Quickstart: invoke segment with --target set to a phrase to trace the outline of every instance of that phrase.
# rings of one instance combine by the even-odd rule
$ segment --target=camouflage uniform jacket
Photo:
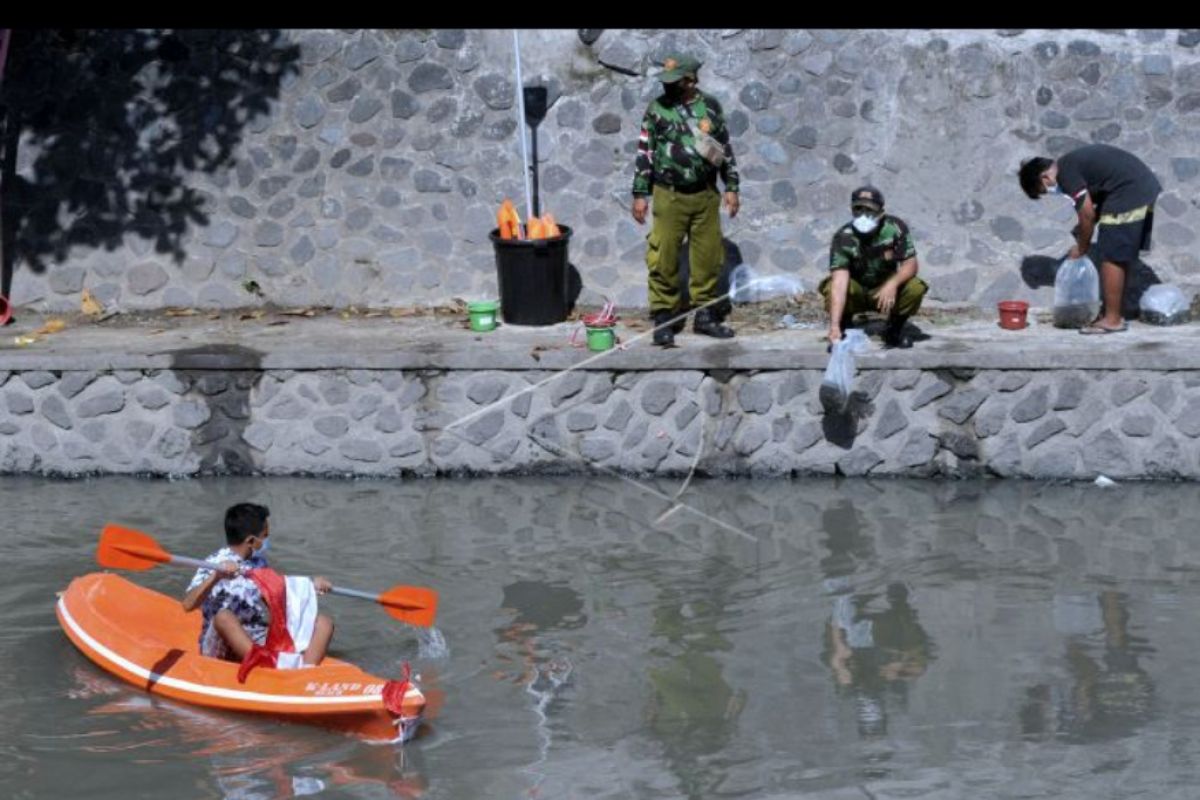
[[[739,178],[729,133],[720,104],[714,97],[698,91],[690,103],[669,104],[665,97],[660,97],[651,103],[645,114],[640,132],[632,193],[636,196],[649,194],[655,184],[678,187],[691,187],[701,183],[715,184],[718,170],[727,192],[738,192]],[[693,147],[695,131],[707,133],[724,146],[725,160],[719,170],[704,160]]]
[[[906,224],[900,219],[886,214],[881,217],[879,226],[870,235],[859,235],[849,223],[839,229],[833,238],[830,255],[830,271],[848,269],[852,279],[868,290],[876,288],[881,285],[895,273],[902,262],[916,256],[916,249]]]

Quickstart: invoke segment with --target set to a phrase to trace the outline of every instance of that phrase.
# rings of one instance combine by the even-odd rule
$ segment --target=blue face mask
[[[270,539],[268,538],[263,540],[263,542],[261,546],[258,550],[254,551],[253,555],[259,557],[265,557],[269,549],[270,545]]]
[[[1054,184],[1047,189],[1047,194],[1054,194],[1059,195],[1063,194],[1061,187],[1056,184]]]

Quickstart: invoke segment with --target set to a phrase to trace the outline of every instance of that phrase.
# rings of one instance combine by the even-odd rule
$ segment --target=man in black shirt
[[[1103,306],[1101,316],[1079,332],[1086,334],[1103,334],[1127,330],[1121,309],[1127,271],[1137,260],[1140,251],[1149,249],[1153,218],[1153,207],[1163,188],[1151,170],[1133,154],[1106,144],[1091,144],[1076,149],[1055,160],[1039,156],[1025,161],[1019,171],[1020,186],[1032,200],[1048,193],[1062,194],[1073,202],[1080,222],[1075,230],[1076,242],[1068,255],[1073,259],[1088,254],[1094,229],[1099,224],[1098,248]]]

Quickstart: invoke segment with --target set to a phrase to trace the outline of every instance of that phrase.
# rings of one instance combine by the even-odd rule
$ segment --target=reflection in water
[[[90,716],[121,716],[124,731],[152,732],[157,742],[170,741],[190,759],[202,759],[209,764],[208,774],[227,800],[268,800],[316,795],[330,788],[385,787],[392,797],[413,798],[422,796],[429,785],[415,765],[413,756],[405,748],[363,744],[351,737],[298,731],[294,726],[280,726],[251,718],[190,706],[141,693],[83,666],[74,671],[78,686],[72,693],[76,700],[104,700],[86,711]],[[127,736],[123,739],[137,750],[149,743]]]
[[[1153,653],[1153,649],[1128,632],[1129,616],[1126,595],[1106,589],[1092,599],[1091,606],[1080,604],[1077,596],[1056,596],[1056,626],[1067,635],[1065,656],[1068,678],[1036,684],[1026,691],[1027,698],[1020,711],[1021,731],[1027,736],[1055,735],[1074,742],[1102,741],[1131,735],[1150,718],[1154,695],[1154,683],[1138,662],[1138,653]],[[1102,652],[1096,636],[1101,630],[1103,634]]]
[[[516,654],[501,652],[499,657],[505,661],[520,660],[519,672],[514,676],[497,670],[496,677],[522,684],[532,697],[539,743],[538,759],[523,770],[535,780],[529,792],[535,795],[546,776],[541,768],[548,758],[552,740],[548,714],[551,703],[559,697],[561,689],[568,684],[573,668],[570,658],[556,653],[555,645],[540,638],[538,634],[560,629],[571,629],[585,626],[587,619],[579,593],[566,586],[557,586],[538,581],[520,580],[504,587],[502,609],[516,614],[511,623],[497,631],[501,644],[515,650]]]
[[[709,561],[701,571],[699,586],[689,586],[687,591],[661,590],[655,605],[652,635],[662,641],[653,645],[651,653],[657,663],[647,670],[654,692],[648,710],[649,732],[661,741],[668,766],[674,774],[684,795],[690,798],[709,796],[721,782],[722,774],[717,764],[709,757],[725,748],[736,728],[736,721],[746,702],[745,691],[733,689],[724,677],[722,665],[713,654],[732,650],[733,646],[721,632],[720,624],[725,621],[728,589],[719,563]]]
[[[909,589],[902,583],[891,583],[886,590],[887,608],[879,611],[869,611],[874,594],[839,594],[835,600],[833,614],[826,628],[824,658],[832,671],[838,690],[849,693],[854,699],[859,736],[865,737],[882,735],[887,732],[888,706],[893,702],[901,709],[907,708],[908,684],[925,673],[932,658],[932,641],[917,619],[917,612],[909,603]]]
[[[876,566],[875,548],[861,514],[847,498],[824,511],[822,518],[828,554],[820,562],[825,579],[824,586],[835,597],[831,616],[825,627],[823,661],[829,666],[839,693],[853,698],[859,736],[863,738],[887,734],[889,703],[907,709],[908,684],[925,673],[933,656],[932,640],[917,619],[917,613],[910,603],[910,590],[903,582],[892,582],[886,588],[886,609],[871,610],[877,594],[853,591],[854,585],[866,583],[867,578],[855,576]]]
[[[1112,780],[1165,800],[1192,800],[1200,775],[1200,703],[1191,669],[1200,646],[1200,538],[1181,535],[1200,514],[1200,495],[1189,485],[1056,486],[1030,482],[802,481],[695,480],[681,499],[753,537],[753,542],[691,515],[653,526],[663,507],[619,481],[543,478],[454,481],[332,481],[277,479],[48,481],[7,476],[0,483],[8,528],[4,563],[19,580],[0,581],[0,671],[8,681],[0,700],[0,798],[71,797],[86,785],[89,800],[181,794],[198,797],[299,795],[323,785],[320,797],[375,798],[419,793],[448,798],[590,797],[921,797],[926,798],[1121,797]],[[377,674],[391,674],[405,659],[447,695],[444,711],[428,733],[404,749],[368,745],[322,729],[175,705],[113,681],[114,695],[81,697],[77,673],[108,680],[65,639],[52,616],[53,593],[94,567],[96,530],[108,520],[155,532],[167,549],[186,553],[232,495],[272,506],[290,533],[279,556],[300,573],[325,573],[356,586],[429,585],[440,591],[439,640],[358,603],[338,607],[340,654]],[[179,574],[166,568],[136,575],[143,586],[175,592]],[[136,698],[143,708],[92,715],[91,708]]]

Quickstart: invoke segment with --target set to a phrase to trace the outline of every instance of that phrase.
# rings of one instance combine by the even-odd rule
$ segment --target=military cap
[[[702,65],[700,61],[689,55],[678,54],[669,56],[664,59],[662,72],[657,76],[658,80],[664,83],[674,83],[685,77],[697,78],[697,72]]]
[[[884,198],[881,192],[877,189],[871,186],[863,186],[854,190],[851,195],[851,208],[865,207],[872,209],[877,212],[881,212],[884,207]]]

